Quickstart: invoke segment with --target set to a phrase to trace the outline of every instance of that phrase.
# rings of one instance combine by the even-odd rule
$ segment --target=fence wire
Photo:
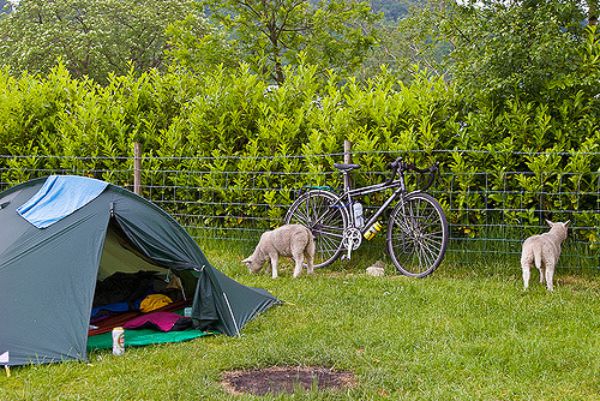
[[[571,231],[563,252],[563,263],[572,268],[600,268],[600,168],[592,166],[587,172],[562,170],[558,172],[501,171],[480,165],[473,165],[466,171],[454,171],[443,164],[440,176],[429,192],[439,199],[448,217],[451,234],[448,252],[459,262],[468,263],[473,256],[485,258],[501,256],[512,259],[518,258],[523,240],[530,235],[547,231],[546,219],[557,221],[570,220]],[[142,159],[141,195],[170,213],[200,243],[207,241],[240,241],[252,246],[263,231],[281,225],[287,210],[301,190],[318,185],[327,185],[336,190],[342,187],[340,173],[332,167],[334,161],[341,162],[344,156],[339,154],[301,156],[224,157],[155,157],[144,155]],[[0,191],[29,179],[56,174],[70,174],[98,178],[133,190],[133,157],[108,158],[98,157],[0,155]],[[376,184],[385,180],[389,173],[385,168],[373,168],[366,163],[357,173],[356,185]],[[395,157],[399,154],[384,152],[354,152],[358,164],[373,157]],[[487,154],[483,151],[431,151],[427,156],[435,159],[459,152],[464,156]],[[573,157],[573,153],[539,153],[513,152],[510,157],[536,156]],[[374,196],[364,200],[367,215],[383,199]],[[592,160],[600,160],[600,153],[585,153]],[[521,187],[519,183],[533,185],[535,189]]]

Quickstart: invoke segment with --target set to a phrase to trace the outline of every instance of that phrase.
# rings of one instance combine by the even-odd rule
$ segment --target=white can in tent
[[[113,348],[113,354],[116,355],[120,355],[124,354],[125,350],[125,340],[124,329],[121,327],[116,327],[112,330]]]

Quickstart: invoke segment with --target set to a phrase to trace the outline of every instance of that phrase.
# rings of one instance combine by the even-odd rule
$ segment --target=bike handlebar
[[[396,160],[388,165],[389,169],[393,171],[387,183],[391,183],[395,177],[405,171],[414,171],[420,174],[430,174],[429,181],[421,190],[425,191],[432,185],[436,174],[439,170],[439,162],[434,163],[433,165],[427,168],[422,169],[417,167],[414,163],[408,163],[403,161],[401,156],[396,159]]]

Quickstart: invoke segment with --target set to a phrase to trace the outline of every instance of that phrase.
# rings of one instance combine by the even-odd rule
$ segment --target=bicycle
[[[364,238],[371,239],[382,227],[380,219],[393,202],[398,201],[389,215],[386,240],[388,253],[396,269],[404,275],[415,277],[424,277],[429,275],[439,266],[445,254],[449,236],[447,219],[440,205],[434,197],[425,192],[433,183],[439,168],[439,162],[428,168],[421,169],[412,164],[405,162],[400,157],[388,165],[392,173],[385,182],[353,189],[351,187],[350,172],[361,167],[357,164],[347,164],[335,163],[334,167],[340,171],[343,176],[344,191],[339,195],[331,189],[312,189],[302,194],[290,207],[285,218],[285,224],[299,223],[309,228],[315,239],[315,256],[314,267],[319,268],[330,265],[345,251],[344,257],[351,258],[351,254],[359,248]],[[362,205],[354,199],[389,189],[395,190],[365,223],[362,211]],[[423,174],[429,174],[429,182],[421,189],[408,192],[405,182],[405,174],[408,170]]]

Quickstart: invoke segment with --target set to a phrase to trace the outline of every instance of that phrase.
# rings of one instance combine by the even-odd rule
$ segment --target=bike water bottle
[[[360,228],[364,226],[363,209],[362,204],[356,201],[353,205],[353,209],[355,224],[357,228]]]
[[[374,238],[377,233],[381,230],[382,226],[383,225],[379,222],[375,222],[364,235],[364,237],[368,240],[370,240]]]

